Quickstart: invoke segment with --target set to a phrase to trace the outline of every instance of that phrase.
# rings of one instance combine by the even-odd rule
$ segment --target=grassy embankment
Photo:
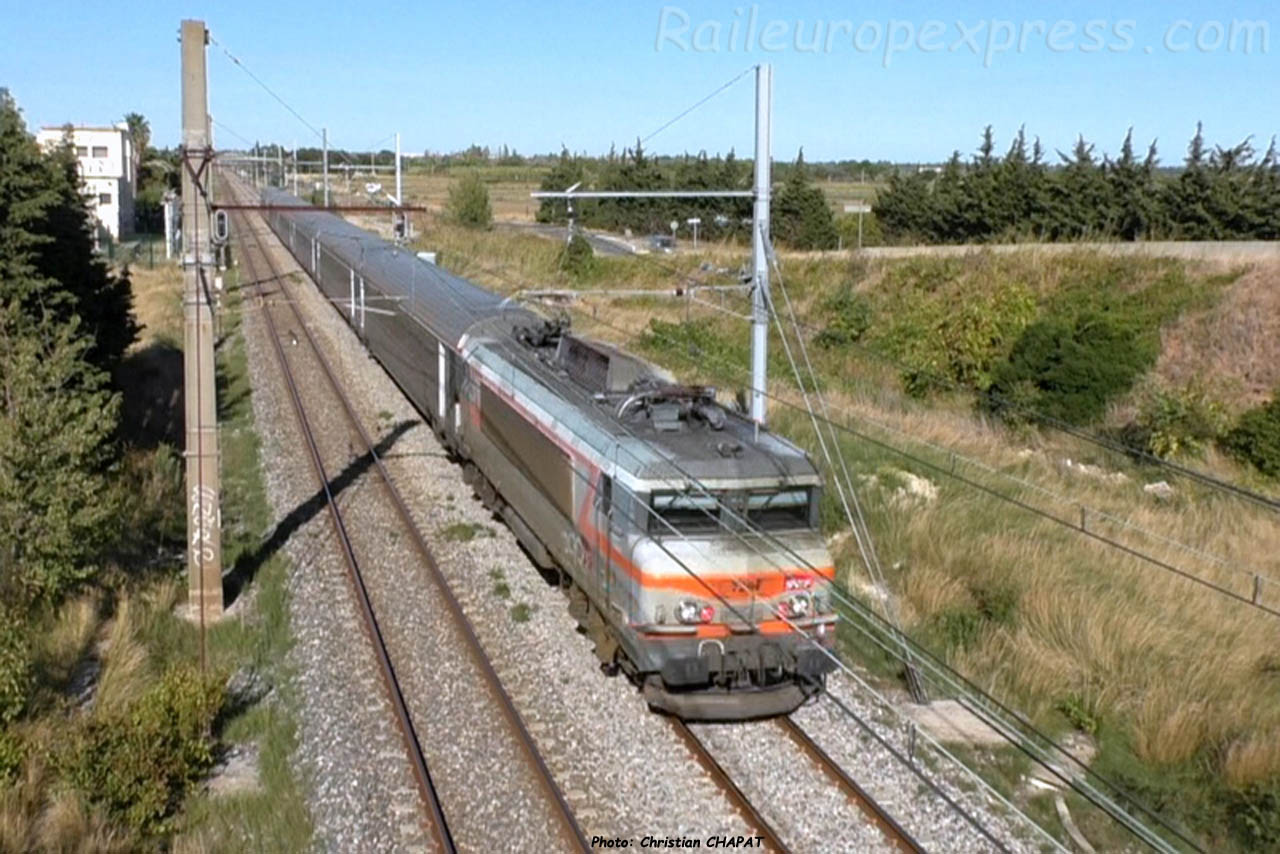
[[[198,675],[198,629],[175,612],[185,598],[184,557],[185,526],[181,456],[181,275],[174,265],[132,271],[136,314],[146,328],[119,373],[125,401],[121,438],[126,450],[121,494],[129,506],[113,566],[88,590],[30,621],[36,679],[26,715],[4,732],[0,779],[0,850],[126,851],[169,848],[182,851],[301,850],[310,842],[310,823],[289,759],[294,745],[294,704],[284,657],[290,643],[285,564],[281,556],[259,553],[270,515],[261,478],[234,275],[229,275],[222,341],[217,354],[222,431],[223,559],[247,581],[233,611],[208,632],[209,677]],[[200,782],[233,745],[256,757],[256,774],[219,779],[220,792],[207,791]]]
[[[1275,274],[1079,253],[1056,257],[983,255],[961,260],[891,261],[864,269],[837,257],[783,260],[787,286],[806,322],[825,329],[837,319],[864,329],[811,348],[837,418],[884,445],[846,435],[843,447],[860,481],[881,556],[910,633],[980,685],[1058,735],[1081,730],[1098,744],[1094,767],[1195,832],[1213,850],[1255,850],[1280,843],[1280,712],[1275,620],[946,476],[951,469],[1002,493],[1072,521],[1086,505],[1090,528],[1248,596],[1251,579],[1239,569],[1280,577],[1280,531],[1273,514],[1056,431],[1006,426],[976,408],[974,389],[992,381],[1029,327],[1107,312],[1124,332],[1123,375],[1091,429],[1123,433],[1152,395],[1186,380],[1187,364],[1222,362],[1222,350],[1254,356],[1272,345],[1262,334],[1226,347],[1195,339],[1197,330],[1249,326],[1239,311],[1257,311],[1257,279]],[[688,325],[682,303],[658,300],[586,302],[575,318],[582,329],[642,350],[686,380],[708,380],[729,389],[746,385],[747,330],[742,322],[696,307]],[[447,265],[502,292],[521,286],[640,287],[672,284],[671,273],[639,259],[597,259],[584,281],[557,270],[557,247],[533,238],[443,228],[433,228],[425,239]],[[1256,396],[1239,366],[1222,366],[1200,389],[1228,422]],[[1202,440],[1183,445],[1202,454],[1183,461],[1224,478],[1266,490],[1275,487]],[[774,404],[773,427],[811,448],[815,445],[807,416]],[[847,539],[836,551],[841,575],[854,591],[864,590],[863,572]],[[770,354],[776,394],[798,400],[776,337]],[[1104,848],[1120,841],[1106,822],[1078,814],[1086,833]],[[951,377],[959,391],[920,382],[920,369]],[[915,477],[930,480],[937,497],[917,497],[904,487]],[[682,255],[662,261],[696,277],[699,258]],[[1142,488],[1161,479],[1173,483],[1174,496],[1163,500]],[[714,263],[732,266],[733,249],[708,253]],[[1003,754],[994,759],[1015,775],[1025,765]],[[1056,825],[1045,798],[1028,807]],[[835,532],[841,520],[829,507],[824,521]],[[1222,557],[1221,565],[1175,544]],[[850,647],[848,653],[875,666],[865,651]],[[1143,530],[1106,522],[1103,512]]]

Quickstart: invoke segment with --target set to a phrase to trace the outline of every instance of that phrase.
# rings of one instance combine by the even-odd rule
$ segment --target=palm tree
[[[150,134],[149,122],[142,114],[135,112],[130,112],[123,117],[128,127],[133,143],[133,173],[135,177],[135,181],[139,180],[139,168],[145,157],[149,146]]]

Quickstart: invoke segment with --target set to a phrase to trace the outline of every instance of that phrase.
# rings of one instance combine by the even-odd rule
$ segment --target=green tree
[[[76,318],[64,323],[50,314],[33,321],[14,299],[0,305],[0,456],[0,594],[11,601],[52,600],[95,572],[95,562],[115,536],[116,505],[108,476],[116,455],[112,438],[118,425],[119,395],[108,388],[107,375],[85,358],[91,344]]]
[[[135,181],[137,178],[141,165],[147,158],[151,132],[149,122],[142,114],[135,112],[130,112],[123,117],[127,125],[132,139]]]
[[[1095,239],[1106,236],[1106,226],[1113,218],[1110,214],[1110,197],[1102,166],[1094,154],[1095,146],[1079,136],[1070,156],[1059,151],[1059,156],[1065,165],[1055,186],[1051,203],[1053,209],[1050,228],[1054,237],[1061,240]]]
[[[114,274],[94,252],[90,220],[73,151],[67,144],[45,155],[27,132],[21,116],[9,94],[0,90],[0,300],[14,302],[32,319],[38,321],[49,311],[55,321],[66,322],[77,316],[90,343],[84,358],[108,372],[113,370],[137,336],[138,328],[132,313],[132,293],[127,274]]]
[[[108,389],[108,369],[116,363],[135,334],[127,279],[112,277],[93,253],[73,158],[66,149],[44,156],[27,133],[9,94],[0,91],[0,594],[11,601],[57,597],[65,588],[93,573],[93,563],[113,534],[115,510],[107,474],[116,457],[112,437],[117,429],[119,396]]]
[[[1212,212],[1213,179],[1210,173],[1201,123],[1197,123],[1196,134],[1189,143],[1183,171],[1178,178],[1168,189],[1166,202],[1175,236],[1194,240],[1219,239],[1221,235]]]
[[[1152,141],[1144,160],[1140,162],[1135,158],[1132,141],[1133,128],[1129,128],[1123,141],[1120,156],[1106,166],[1106,180],[1110,195],[1109,209],[1112,216],[1107,231],[1125,240],[1139,240],[1148,235],[1155,221],[1157,210],[1156,188],[1154,182],[1154,172],[1157,161],[1156,143]]]
[[[450,188],[446,206],[447,213],[453,221],[468,228],[479,229],[489,229],[492,224],[492,212],[488,190],[479,174],[474,171],[469,171]]]
[[[941,242],[952,238],[939,233],[946,230],[937,228],[941,218],[959,213],[955,208],[946,206],[962,191],[961,166],[957,152],[939,180],[938,191],[945,189],[947,195],[935,198],[931,195],[927,178],[915,171],[904,174],[897,171],[890,174],[887,189],[877,198],[875,211],[889,237],[898,242],[934,241]]]
[[[773,236],[776,241],[792,248],[806,250],[827,250],[836,248],[838,236],[832,212],[822,191],[809,182],[804,166],[802,148],[788,179],[773,201],[771,216]]]
[[[544,177],[539,188],[544,191],[562,191],[585,180],[585,171],[581,159],[570,154],[567,148],[563,148],[555,164]],[[535,216],[536,221],[546,223],[564,223],[567,219],[567,203],[560,199],[542,199]]]

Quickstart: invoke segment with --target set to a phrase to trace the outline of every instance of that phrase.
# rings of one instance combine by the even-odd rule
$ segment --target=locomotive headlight
[[[813,603],[809,597],[805,595],[795,595],[784,600],[781,604],[781,611],[783,616],[796,619],[802,619],[809,616],[813,610]]]
[[[689,624],[699,622],[700,618],[700,609],[698,603],[691,600],[684,600],[675,606],[674,613],[677,620],[682,623]]]

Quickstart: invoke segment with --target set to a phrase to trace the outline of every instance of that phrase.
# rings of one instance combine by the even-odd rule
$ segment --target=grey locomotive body
[[[717,404],[710,389],[680,387],[657,368],[606,344],[582,338],[331,214],[310,208],[285,193],[267,190],[268,223],[463,465],[467,480],[490,508],[504,519],[536,563],[559,574],[569,593],[571,610],[594,641],[603,666],[622,669],[642,684],[650,705],[686,718],[739,719],[788,712],[817,690],[829,665],[835,622],[832,602],[821,592],[835,571],[816,522],[822,479],[802,450]]]

